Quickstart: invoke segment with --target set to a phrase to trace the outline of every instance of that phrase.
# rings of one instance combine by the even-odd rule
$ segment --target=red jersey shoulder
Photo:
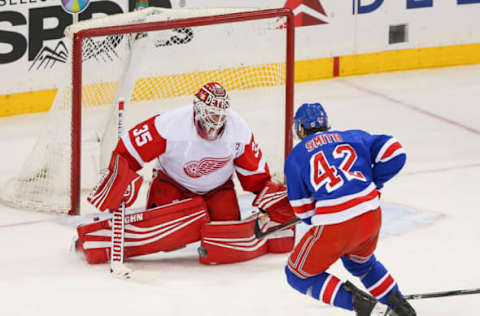
[[[145,161],[150,161],[157,157],[165,151],[166,145],[166,140],[159,134],[155,123],[158,115],[150,118],[138,124],[129,131],[129,138],[132,145],[144,162]]]

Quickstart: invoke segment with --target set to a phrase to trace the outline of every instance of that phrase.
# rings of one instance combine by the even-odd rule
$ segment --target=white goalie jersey
[[[223,132],[217,139],[212,141],[201,138],[197,133],[193,118],[193,110],[190,104],[151,118],[137,125],[121,138],[115,150],[129,161],[129,166],[134,170],[139,170],[149,161],[155,160],[155,168],[160,170],[181,185],[190,191],[199,194],[203,194],[212,190],[229,180],[235,171],[244,190],[255,192],[259,191],[270,177],[268,166],[259,147],[255,142],[253,134],[244,120],[236,113],[232,111],[228,112]]]

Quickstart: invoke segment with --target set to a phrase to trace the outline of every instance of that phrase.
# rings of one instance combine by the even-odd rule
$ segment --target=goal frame
[[[218,15],[212,16],[188,18],[166,21],[103,27],[81,30],[73,35],[72,62],[72,105],[71,120],[72,124],[71,151],[71,205],[68,215],[79,215],[81,191],[81,137],[82,111],[81,107],[82,101],[82,41],[86,38],[114,35],[119,33],[128,34],[177,28],[201,26],[281,17],[286,17],[286,60],[285,95],[285,150],[284,154],[285,159],[293,146],[293,137],[292,133],[294,98],[294,65],[295,59],[294,55],[295,27],[294,14],[289,8],[279,8]]]

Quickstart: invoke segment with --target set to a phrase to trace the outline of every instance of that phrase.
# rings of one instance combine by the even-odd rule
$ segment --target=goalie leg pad
[[[200,240],[200,231],[202,226],[210,221],[205,203],[202,198],[194,198],[144,211],[139,211],[125,214],[125,239],[124,258],[155,253],[161,251],[169,251],[177,249],[187,244]],[[79,238],[80,249],[84,252],[88,263],[94,264],[108,262],[110,258],[111,234],[111,223],[112,217],[103,220],[77,226],[77,230]]]
[[[296,230],[294,225],[293,227],[280,231],[274,233],[268,237],[268,253],[285,253],[290,252],[294,248],[295,242],[295,238]],[[281,224],[272,222],[276,225],[274,227]]]
[[[295,245],[296,231],[295,225],[291,227],[284,229],[278,231],[273,233],[267,237],[268,239],[267,244],[269,253],[286,253],[292,251]],[[283,224],[274,221],[269,218],[270,217],[262,214],[259,218],[258,222],[260,229],[264,232],[275,229]]]
[[[204,255],[199,257],[200,264],[222,264],[240,262],[252,259],[267,253],[268,247],[266,239],[259,240],[255,237],[254,232],[255,218],[251,217],[240,221],[222,221],[211,222],[202,226],[201,235],[201,245]]]

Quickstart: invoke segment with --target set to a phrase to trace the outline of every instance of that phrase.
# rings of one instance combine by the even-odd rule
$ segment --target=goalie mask
[[[210,82],[201,87],[201,89],[195,94],[193,103],[194,115],[194,122],[199,136],[207,140],[215,140],[223,131],[229,106],[229,97],[225,89],[218,83],[214,82]]]

